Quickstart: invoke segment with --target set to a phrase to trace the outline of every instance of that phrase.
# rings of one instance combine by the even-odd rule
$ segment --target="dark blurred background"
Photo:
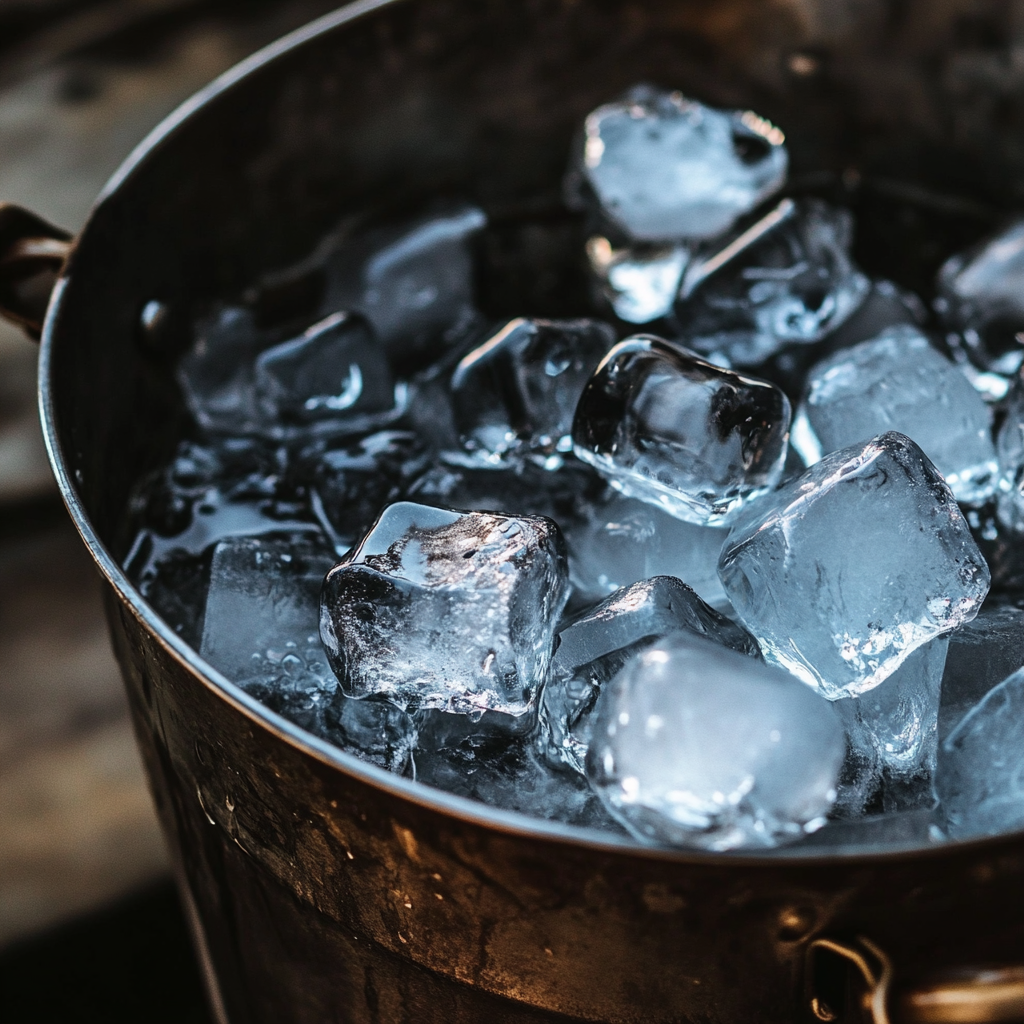
[[[7,1024],[94,1021],[207,1021],[200,984],[169,874],[169,865],[134,745],[118,672],[109,651],[96,574],[60,503],[46,461],[35,407],[36,348],[14,328],[0,322],[0,1018]],[[79,230],[104,182],[146,133],[188,96],[251,52],[336,6],[331,0],[0,0],[0,200],[22,204],[67,229]]]

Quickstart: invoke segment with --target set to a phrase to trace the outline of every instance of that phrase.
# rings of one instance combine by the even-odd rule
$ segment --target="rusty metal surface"
[[[994,16],[973,36],[977,5],[919,0],[900,5],[606,0],[394,0],[351,8],[211,91],[151,142],[116,180],[79,239],[43,334],[43,413],[65,498],[107,581],[112,631],[162,821],[176,851],[225,1018],[235,1022],[415,1021],[784,1022],[811,1018],[810,943],[821,937],[863,936],[889,956],[894,980],[957,964],[1024,961],[1024,839],[1019,835],[913,853],[822,858],[673,854],[639,849],[430,792],[339,754],[258,706],[206,667],[152,614],[118,568],[120,518],[132,480],[164,458],[186,422],[171,370],[180,335],[157,353],[138,344],[138,311],[152,298],[184,311],[201,299],[232,293],[309,252],[331,224],[370,205],[445,192],[466,195],[493,214],[557,195],[568,136],[585,111],[637,78],[671,83],[712,102],[750,105],[788,128],[795,180],[850,190],[872,271],[924,289],[945,244],[967,242],[1024,197],[1024,146],[1006,124],[1024,123],[1024,96],[984,77],[1014,53],[1021,21]]]

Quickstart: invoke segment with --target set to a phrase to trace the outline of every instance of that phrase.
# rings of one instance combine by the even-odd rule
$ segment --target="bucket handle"
[[[27,210],[14,204],[0,203],[0,316],[17,324],[34,340],[38,340],[54,283],[64,266],[73,245],[72,234],[54,226]]]
[[[916,984],[894,987],[892,961],[881,948],[862,935],[849,943],[821,937],[810,944],[810,954],[828,952],[845,961],[852,976],[852,990],[856,993],[860,1014],[855,1012],[852,1019],[860,1018],[867,1024],[1019,1024],[1024,1021],[1024,965],[993,967],[961,967],[937,973]],[[839,1021],[839,1015],[815,990],[809,999],[812,1018],[824,1022]]]

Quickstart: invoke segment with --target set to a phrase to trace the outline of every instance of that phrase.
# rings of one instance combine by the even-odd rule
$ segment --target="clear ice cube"
[[[1024,665],[1024,610],[1012,604],[998,604],[989,599],[972,622],[967,623],[951,634],[943,678],[939,722],[939,740],[944,739],[969,712],[997,685]]]
[[[555,469],[572,449],[571,433],[573,417],[582,390],[600,361],[616,341],[612,327],[594,319],[555,321],[516,318],[461,360],[451,379],[454,417],[466,450],[479,465],[499,466],[516,454],[528,453]]]
[[[569,552],[570,575],[576,592],[583,598],[599,600],[630,584],[656,576],[673,576],[687,584],[707,603],[720,610],[728,611],[729,603],[718,575],[718,560],[726,536],[720,529],[684,522],[652,505],[611,491],[604,499],[586,503],[579,518],[565,522],[554,516],[562,524]]]
[[[992,690],[958,725],[940,746],[936,782],[936,790],[945,827],[951,837],[959,838],[1008,832],[1024,827],[1024,669],[1019,669]]]
[[[580,459],[594,466],[620,492],[658,506],[680,519],[700,525],[726,526],[747,502],[771,489],[780,480],[786,456],[791,412],[788,397],[774,385],[715,366],[695,354],[653,336],[637,335],[614,346],[583,390],[573,426],[574,451]]]
[[[293,652],[296,658],[310,646],[323,661],[318,640],[319,598],[324,576],[336,561],[330,549],[310,538],[236,537],[220,541],[213,550],[200,653],[208,662],[235,682],[261,672],[266,658],[275,664]]]
[[[177,376],[190,411],[198,424],[206,430],[240,432],[252,429],[261,420],[255,399],[253,362],[261,346],[252,311],[244,307],[224,306],[197,321],[193,345],[179,362]]]
[[[913,651],[931,639],[975,618],[989,588],[990,573],[948,486],[918,446],[906,436],[891,431],[867,442],[834,452],[752,508],[731,530],[720,557],[719,574],[739,619],[758,639],[766,660],[780,664],[831,699],[863,693],[890,677]]]
[[[417,740],[417,729],[412,717],[389,701],[348,697],[340,688],[336,688],[323,713],[322,735],[338,748],[398,774],[411,774],[413,770],[413,755]]]
[[[846,816],[860,815],[868,805],[880,803],[884,813],[934,807],[935,799],[932,786],[938,740],[937,728],[943,675],[949,641],[947,637],[938,637],[916,649],[890,677],[866,693],[837,700],[835,707],[846,729],[849,748],[836,806]]]
[[[507,723],[487,720],[494,712],[486,713],[480,723],[473,723],[465,715],[451,715],[437,710],[415,713],[419,732],[418,744],[414,755],[416,780],[426,784],[503,809],[527,814],[533,817],[620,833],[622,829],[607,813],[599,800],[581,776],[557,771],[545,761],[535,745],[528,737],[510,734]]]
[[[261,409],[267,419],[303,422],[342,416],[357,417],[390,412],[396,405],[395,386],[384,351],[363,319],[342,312],[330,315],[307,329],[301,336],[268,349],[260,354],[255,363],[256,390]]]
[[[357,235],[339,246],[327,263],[327,290],[324,302],[325,308],[354,310],[366,317],[391,361],[400,369],[415,364],[460,340],[475,321],[473,244],[486,223],[485,213],[473,206],[463,205],[426,214],[407,222],[375,228]]]
[[[591,730],[590,715],[602,685],[612,678],[635,653],[677,631],[687,631],[756,658],[761,656],[755,640],[743,629],[711,608],[680,580],[664,575],[630,585],[575,619],[561,630],[548,681],[543,688],[540,706],[541,742],[548,757],[554,765],[563,764],[582,774]]]
[[[632,324],[647,324],[670,314],[691,256],[689,247],[679,243],[662,245],[631,245],[617,249],[604,236],[595,236],[587,242],[587,253],[590,266],[604,296],[619,319]]]
[[[460,513],[401,501],[388,507],[351,555],[327,574],[322,592],[321,635],[332,666],[347,696],[383,696],[403,709],[439,709],[478,717],[488,709],[519,717],[534,710],[537,691],[547,673],[558,618],[570,593],[564,543],[555,523],[540,517],[513,517],[477,512]]]
[[[809,431],[794,429],[792,441],[808,466],[825,454],[893,429],[914,439],[940,471],[958,501],[979,504],[995,493],[998,476],[996,453],[991,437],[992,411],[956,366],[932,347],[926,337],[915,328],[906,325],[889,328],[874,338],[839,352],[817,364],[810,372],[798,419],[805,418]]]
[[[783,186],[788,163],[782,131],[750,111],[718,111],[679,94],[637,85],[617,101],[597,108],[586,119],[581,140],[565,185],[571,204],[592,206],[598,223],[604,222],[634,241],[658,241],[715,237],[730,228],[736,219]]]
[[[869,292],[870,282],[853,264],[849,254],[852,237],[852,218],[848,211],[834,208],[814,199],[784,200],[764,217],[734,237],[726,239],[692,261],[686,271],[675,310],[682,344],[729,366],[754,367],[787,347],[817,342],[839,328],[859,307]]]
[[[953,256],[941,267],[937,281],[936,312],[972,364],[981,370],[1007,378],[1012,377],[1024,363],[1024,227],[1024,217],[1013,221],[965,252]]]
[[[786,673],[695,636],[679,633],[635,656],[615,678],[602,687],[594,713],[593,736],[587,758],[588,777],[608,809],[642,842],[717,850],[768,847],[796,839],[821,826],[832,805],[845,747],[843,730],[830,703]]]

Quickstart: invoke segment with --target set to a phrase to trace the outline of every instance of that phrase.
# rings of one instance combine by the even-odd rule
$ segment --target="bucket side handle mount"
[[[73,243],[72,234],[50,224],[31,212],[13,204],[0,203],[0,316],[18,325],[34,340],[38,340],[53,287],[70,253]]]
[[[811,1021],[857,1024],[1024,1024],[1024,966],[974,967],[949,969],[909,984],[899,984],[890,959],[882,949],[864,936],[848,941],[820,938],[811,943],[812,983],[810,997]],[[836,986],[837,965],[845,978],[840,991]],[[825,971],[815,970],[813,965],[821,966],[824,960]]]

